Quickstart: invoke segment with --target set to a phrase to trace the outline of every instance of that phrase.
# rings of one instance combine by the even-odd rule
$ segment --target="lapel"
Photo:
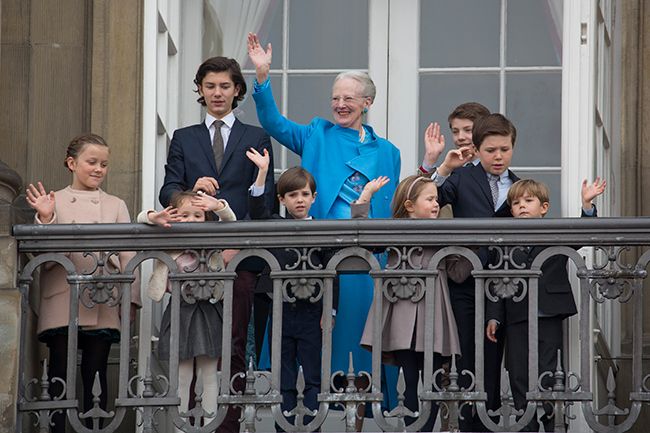
[[[233,154],[240,141],[244,134],[246,129],[245,125],[237,119],[235,119],[224,153],[222,164],[218,172],[221,173],[223,169]]]
[[[366,178],[370,180],[375,178],[379,172],[378,166],[380,163],[379,158],[377,158],[378,146],[377,140],[371,128],[368,128],[370,132],[368,133],[372,134],[373,140],[366,143],[360,143],[358,146],[359,155],[358,155],[347,162],[346,165],[355,171],[362,173]]]
[[[495,208],[494,207],[491,190],[487,179],[487,175],[480,163],[473,167],[469,167],[469,172],[476,183],[478,184],[479,188],[483,193],[485,197],[491,208]]]
[[[209,132],[208,128],[205,126],[205,122],[202,122],[194,127],[197,141],[201,150],[204,154],[206,159],[209,163],[214,173],[217,173],[215,159]]]

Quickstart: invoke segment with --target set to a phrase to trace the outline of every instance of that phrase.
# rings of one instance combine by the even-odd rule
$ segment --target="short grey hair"
[[[354,80],[362,84],[363,88],[363,96],[370,97],[373,103],[376,95],[376,87],[373,81],[367,72],[352,70],[354,71],[347,71],[339,73],[335,78],[334,83],[340,80],[345,78],[349,78]]]

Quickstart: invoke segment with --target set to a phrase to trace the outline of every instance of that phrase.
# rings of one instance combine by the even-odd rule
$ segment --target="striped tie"
[[[488,177],[493,203],[494,209],[497,210],[497,206],[499,195],[499,189],[498,182],[500,178],[499,176],[488,173]]]

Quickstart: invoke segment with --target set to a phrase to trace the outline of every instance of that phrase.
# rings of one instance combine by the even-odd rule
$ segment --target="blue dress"
[[[369,217],[380,218],[391,218],[390,205],[399,177],[401,163],[399,150],[390,142],[377,136],[369,125],[363,125],[365,136],[364,142],[359,142],[359,132],[353,129],[341,127],[325,119],[315,118],[307,125],[298,124],[287,119],[279,113],[272,94],[269,80],[261,85],[256,83],[253,95],[260,123],[267,132],[281,144],[301,156],[301,165],[312,173],[316,181],[318,197],[309,213],[319,219],[351,219],[350,202],[357,199],[367,180],[386,175],[391,180],[371,199]],[[332,372],[340,370],[347,372],[349,364],[349,352],[353,353],[355,372],[364,371],[371,372],[371,354],[360,347],[361,337],[372,301],[373,293],[372,279],[366,274],[340,276],[339,301],[332,343]],[[384,388],[385,395],[395,395],[396,369],[389,367],[383,376],[386,380],[389,393]],[[390,398],[387,404],[390,408],[395,405],[395,399]]]

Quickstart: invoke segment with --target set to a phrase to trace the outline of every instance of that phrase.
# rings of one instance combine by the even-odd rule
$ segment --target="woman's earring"
[[[363,114],[366,114],[368,112],[368,108],[366,107],[364,107],[363,110]]]

